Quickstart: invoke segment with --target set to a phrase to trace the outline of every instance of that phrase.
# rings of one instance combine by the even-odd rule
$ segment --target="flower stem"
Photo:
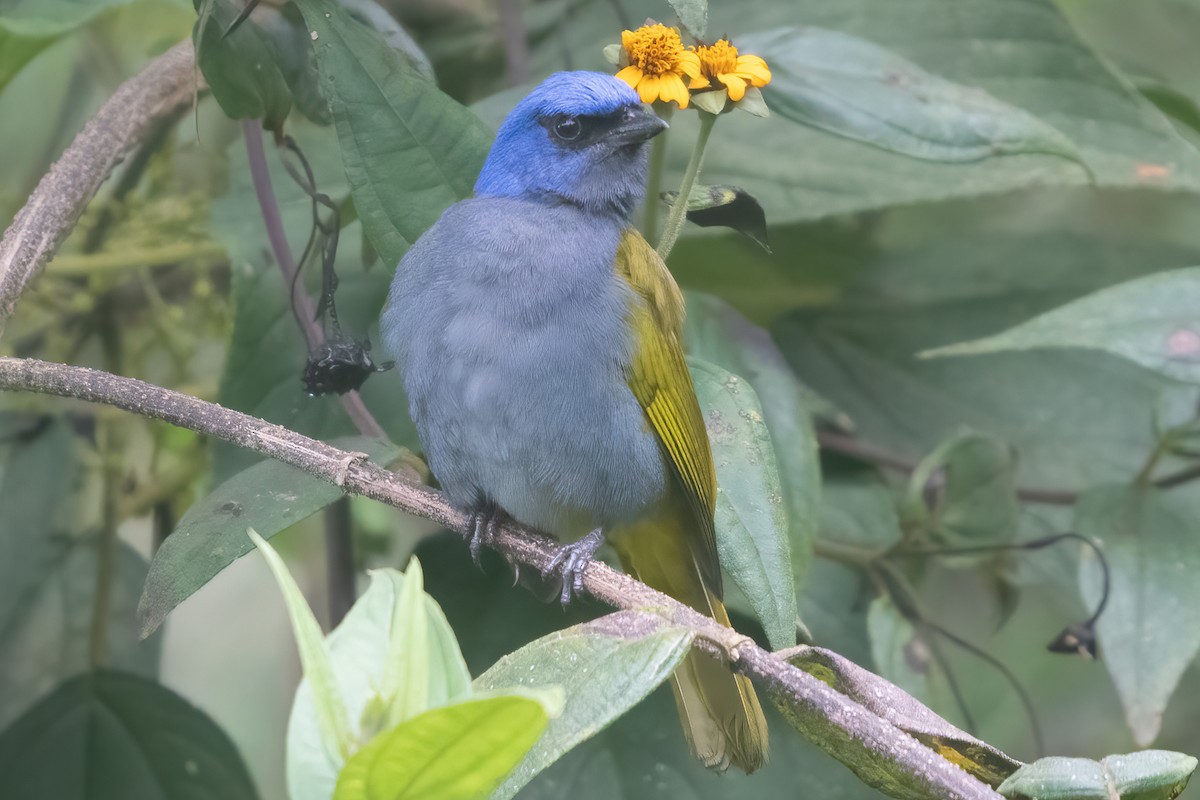
[[[657,232],[657,225],[661,201],[659,197],[665,165],[665,160],[668,131],[663,132],[653,139],[650,152],[643,222],[643,234],[647,240],[653,240]],[[674,106],[667,103],[659,115],[665,121],[669,122],[673,114]]]
[[[686,218],[687,201],[702,164],[706,145],[718,115],[700,112],[700,129],[675,202],[671,206],[670,213],[661,239],[657,248],[659,256],[665,261],[678,238]]]

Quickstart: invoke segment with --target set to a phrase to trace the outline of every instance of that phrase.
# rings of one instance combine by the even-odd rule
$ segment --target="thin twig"
[[[734,668],[756,680],[773,699],[787,706],[795,723],[814,740],[871,785],[893,789],[900,785],[920,787],[905,796],[937,797],[946,800],[998,800],[999,795],[965,771],[918,743],[914,738],[816,678],[760,648],[744,636],[598,561],[588,565],[583,577],[584,593],[610,606],[624,609],[655,608],[673,622],[697,633],[697,646],[716,657],[730,660]],[[449,506],[435,490],[403,481],[399,476],[352,454],[273,424],[162,387],[90,369],[26,359],[0,358],[0,390],[28,391],[103,403],[149,418],[161,420],[244,447],[302,469],[351,493],[368,497],[466,534],[467,516]],[[558,546],[554,541],[518,526],[506,525],[499,530],[493,546],[510,560],[538,572],[549,564]]]
[[[0,240],[0,335],[25,288],[73,228],[84,208],[119,161],[153,131],[157,122],[192,100],[194,87],[194,52],[190,39],[180,43],[149,63],[139,74],[122,84],[97,112],[39,184]]]
[[[273,190],[263,144],[263,129],[257,120],[243,121],[243,131],[252,178],[273,254],[283,276],[285,287],[295,287],[298,268],[288,243],[279,208]],[[316,318],[316,308],[310,296],[302,288],[292,293],[292,306],[310,349],[325,342],[325,334]],[[351,391],[339,396],[341,404],[357,430],[363,435],[373,438],[386,438],[386,432],[366,407],[358,391]]]

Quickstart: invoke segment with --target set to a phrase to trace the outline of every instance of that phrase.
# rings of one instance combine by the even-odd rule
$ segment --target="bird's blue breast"
[[[631,302],[641,302],[612,268],[623,224],[567,205],[552,205],[511,198],[485,197],[456,203],[408,253],[398,268],[383,320],[383,342],[402,371],[412,413],[428,460],[452,502],[463,508],[490,499],[520,521],[565,538],[636,519],[665,492],[666,473],[659,446],[625,380],[634,346],[628,321]]]

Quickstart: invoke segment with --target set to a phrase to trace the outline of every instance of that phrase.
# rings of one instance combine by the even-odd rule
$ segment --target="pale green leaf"
[[[547,711],[538,701],[522,696],[501,696],[471,700],[427,711],[378,736],[349,760],[339,776],[333,800],[472,800],[487,796],[539,738],[548,723]]]
[[[533,778],[574,747],[596,735],[666,680],[686,654],[693,637],[688,630],[671,625],[659,615],[641,611],[621,611],[541,638],[504,657],[475,680],[477,689],[500,691],[514,688],[563,687],[566,707],[549,724],[545,734],[492,797],[496,800],[511,798]]]
[[[981,88],[962,85],[930,73],[898,54],[870,41],[829,29],[791,27],[740,37],[739,47],[763,57],[771,67],[772,79],[769,89],[772,106],[779,115],[810,126],[919,159],[950,162],[966,162],[1015,153],[1044,153],[1079,161],[1078,149],[1062,133],[1024,110],[997,99]]]
[[[129,3],[132,0],[6,0],[0,7],[0,92],[27,62],[59,38],[84,25],[103,12],[111,8]]]
[[[787,514],[770,432],[766,427],[761,406],[752,386],[745,380],[709,362],[689,358],[689,366],[707,428],[717,474],[716,535],[721,565],[750,601],[773,647],[779,649],[796,644],[796,602]]]
[[[795,581],[802,584],[811,561],[821,503],[821,471],[812,418],[830,418],[838,416],[836,409],[800,381],[768,333],[751,322],[726,302],[714,296],[692,292],[687,297],[688,314],[685,325],[685,343],[689,353],[717,365],[749,382],[762,405],[762,415],[770,435],[782,485]]]
[[[269,544],[250,527],[245,531],[267,562],[283,596],[296,641],[305,678],[311,684],[318,725],[326,757],[340,766],[354,751],[355,745],[345,704],[340,692],[319,623],[283,561]]]
[[[1092,489],[1080,497],[1075,509],[1075,530],[1080,534],[1101,539],[1111,578],[1109,601],[1096,626],[1102,659],[1115,685],[1130,729],[1139,745],[1147,746],[1157,737],[1168,702],[1184,672],[1200,650],[1200,558],[1200,515],[1186,496],[1162,491],[1113,486]],[[1079,579],[1085,606],[1095,608],[1101,599],[1102,568],[1090,550],[1083,550]]]
[[[1024,766],[1001,784],[997,791],[1011,800],[1172,800],[1182,792],[1197,765],[1196,758],[1175,752],[1151,750],[1123,755],[1107,756],[1099,762],[1082,758],[1048,757]]]
[[[943,442],[921,461],[911,477],[908,489],[908,507],[932,533],[951,545],[962,546],[1000,544],[1010,542],[1016,534],[1020,510],[1015,491],[1014,479],[1016,460],[1012,448],[996,437],[971,431],[962,431]],[[936,484],[932,509],[928,508],[927,489]]]
[[[344,703],[357,742],[365,742],[394,726],[388,721],[404,719],[470,696],[472,681],[454,635],[437,603],[423,591],[420,565],[414,559],[405,575],[393,569],[371,571],[369,587],[325,641],[338,693]],[[297,688],[287,732],[287,778],[293,800],[324,800],[334,792],[339,765],[324,756],[313,684],[306,677]]]
[[[963,356],[1044,348],[1079,348],[1107,351],[1170,377],[1191,382],[1200,382],[1200,321],[1196,310],[1200,305],[1200,268],[1188,268],[1149,275],[1095,292],[993,336],[934,349],[922,354],[928,357]]]

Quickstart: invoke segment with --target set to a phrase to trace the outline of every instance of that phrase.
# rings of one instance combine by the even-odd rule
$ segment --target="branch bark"
[[[758,682],[804,731],[824,731],[812,740],[848,766],[866,782],[898,797],[955,800],[996,800],[1000,796],[977,779],[924,746],[900,728],[802,670],[757,646],[750,639],[602,563],[595,562],[584,572],[584,593],[616,609],[654,608],[675,623],[696,631],[698,645]],[[33,392],[101,403],[212,436],[292,465],[355,494],[365,496],[438,523],[466,535],[466,516],[446,504],[438,492],[413,484],[363,458],[260,419],[148,383],[95,370],[28,359],[0,358],[0,390]],[[496,537],[494,547],[511,561],[539,571],[548,565],[557,545],[553,540],[517,526],[504,526]]]
[[[194,68],[194,50],[189,38],[149,63],[140,73],[122,84],[76,137],[60,159],[41,180],[0,241],[0,335],[23,290],[47,262],[72,229],[85,207],[122,158],[155,129],[155,123],[190,101],[199,85]]]

